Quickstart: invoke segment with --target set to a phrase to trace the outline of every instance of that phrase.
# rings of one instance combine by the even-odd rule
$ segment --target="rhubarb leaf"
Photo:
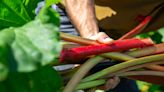
[[[36,7],[38,2],[42,0],[13,0],[15,1],[11,0],[0,0],[0,11],[1,9],[0,14],[0,28],[4,28],[12,26],[20,26],[32,20],[33,18],[34,20],[35,14],[34,16],[34,11]]]
[[[15,28],[8,28],[1,31],[0,32],[0,41],[1,41],[6,44],[11,48],[11,52],[10,52],[12,56],[10,57],[14,57],[13,61],[11,62],[16,62],[17,66],[17,70],[20,72],[30,72],[35,70],[42,66],[44,66],[54,62],[54,63],[58,61],[60,50],[61,52],[61,46],[59,36],[59,31],[58,33],[59,27],[59,15],[57,14],[49,8],[50,9],[44,8],[41,11],[41,13],[39,15],[35,20],[28,23],[21,27]]]

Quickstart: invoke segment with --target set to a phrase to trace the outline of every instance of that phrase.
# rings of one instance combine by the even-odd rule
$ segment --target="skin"
[[[107,34],[103,32],[99,32],[99,29],[97,23],[96,17],[95,15],[94,0],[65,0],[65,7],[69,17],[70,17],[71,21],[74,25],[78,31],[81,37],[92,39],[97,41],[101,43],[110,43],[112,40]],[[105,86],[105,90],[107,90],[115,88],[119,83],[120,79],[118,77],[114,77],[110,79],[109,79],[106,84]]]

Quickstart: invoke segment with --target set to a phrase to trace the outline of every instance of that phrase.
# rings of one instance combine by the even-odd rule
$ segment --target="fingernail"
[[[112,39],[108,37],[108,38],[103,39],[104,42],[109,42],[114,40]]]

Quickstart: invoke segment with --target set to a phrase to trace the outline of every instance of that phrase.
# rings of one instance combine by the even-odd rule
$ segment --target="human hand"
[[[94,40],[99,41],[97,42],[102,43],[106,44],[111,42],[112,40],[113,42],[113,39],[109,37],[106,33],[102,32],[98,32],[97,34],[93,35],[88,35],[88,33],[85,37],[84,35],[83,37]],[[120,81],[119,77],[114,76],[114,77],[111,78],[107,80],[107,81],[103,88],[105,89],[103,90],[109,90],[115,88],[120,82]]]
[[[108,90],[113,89],[120,83],[120,78],[116,76],[115,76],[112,78],[107,80],[107,82],[106,82],[104,90]]]

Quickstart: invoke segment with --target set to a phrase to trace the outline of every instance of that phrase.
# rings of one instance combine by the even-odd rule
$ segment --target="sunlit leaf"
[[[34,20],[35,14],[34,16],[34,11],[36,7],[38,2],[42,0],[13,0],[15,1],[11,0],[0,0],[0,28],[4,28],[12,26],[20,26],[32,20],[33,18]]]

